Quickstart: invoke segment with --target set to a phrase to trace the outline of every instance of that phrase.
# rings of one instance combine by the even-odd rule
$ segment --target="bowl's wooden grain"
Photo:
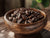
[[[20,34],[27,34],[36,33],[43,29],[47,23],[47,17],[45,13],[45,12],[42,11],[37,9],[31,8],[32,9],[36,11],[38,11],[45,17],[43,19],[31,24],[20,24],[14,23],[8,20],[7,17],[8,19],[8,14],[13,12],[15,9],[9,11],[5,14],[4,19],[5,23],[8,28],[9,29],[14,32]]]

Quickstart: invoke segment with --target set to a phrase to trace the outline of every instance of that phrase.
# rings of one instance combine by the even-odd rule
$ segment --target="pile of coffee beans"
[[[43,18],[45,17],[39,12],[32,10],[34,9],[26,8],[20,8],[16,9],[13,13],[10,13],[12,14],[8,17],[10,21],[20,24],[20,23],[24,24],[37,22],[38,21],[42,19]]]

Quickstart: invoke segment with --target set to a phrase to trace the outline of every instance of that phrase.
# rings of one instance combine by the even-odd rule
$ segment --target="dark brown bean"
[[[22,22],[22,19],[19,19],[17,22],[18,24]]]
[[[9,17],[9,20],[12,21],[13,17]]]
[[[22,19],[25,20],[27,19],[27,16],[23,15],[22,14]]]
[[[16,24],[16,18],[14,16],[12,22],[15,22]]]

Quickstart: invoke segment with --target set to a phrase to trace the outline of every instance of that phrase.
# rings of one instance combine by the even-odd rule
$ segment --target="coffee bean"
[[[38,16],[39,15],[41,14],[37,12]]]
[[[32,23],[31,19],[29,19],[28,22],[31,23]]]
[[[15,14],[11,14],[11,17],[15,16],[13,15]]]
[[[22,19],[25,20],[27,19],[27,16],[26,15],[22,15]]]
[[[32,21],[36,20],[34,19],[36,18],[32,18]]]
[[[21,15],[19,12],[18,15],[17,13],[15,17],[19,19]]]
[[[34,13],[33,9],[32,11],[31,9],[31,14]]]
[[[11,14],[11,17],[16,17],[16,15],[15,14]]]
[[[39,19],[40,18],[41,19],[45,17],[41,15],[40,15]]]
[[[14,16],[12,21],[16,23],[16,18]]]
[[[12,21],[12,18],[14,17],[9,17],[9,20]]]
[[[29,22],[26,20],[25,23],[26,24]]]
[[[17,11],[15,11],[14,14],[17,14]]]
[[[22,19],[19,19],[17,22],[18,24],[22,22]]]
[[[28,18],[30,19],[34,17],[33,13],[32,16],[31,14]]]
[[[37,17],[34,17],[35,21],[34,19],[35,23],[37,21]]]
[[[29,20],[28,16],[26,20]]]
[[[31,12],[28,12],[29,16],[31,15]]]
[[[20,10],[23,10],[21,7]]]
[[[27,10],[26,12],[25,10],[26,15],[29,15]]]
[[[25,12],[22,12],[22,15],[25,15]]]
[[[38,18],[41,16],[39,15],[35,16]]]
[[[17,19],[18,19],[17,15],[16,18]]]

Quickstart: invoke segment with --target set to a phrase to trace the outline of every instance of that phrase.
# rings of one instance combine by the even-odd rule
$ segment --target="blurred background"
[[[41,34],[43,38],[50,38],[50,0],[0,0],[0,38],[10,38],[14,38],[14,33],[10,32],[6,27],[4,23],[4,20],[2,16],[4,16],[5,13],[10,10],[13,9],[24,7],[25,8],[34,8],[42,10],[47,14],[48,20],[46,27],[41,31]],[[11,37],[9,37],[9,36],[10,36]]]
[[[50,0],[0,0],[0,16],[3,16],[7,11],[12,9],[24,7],[27,8],[34,8],[39,9],[43,9],[48,8],[46,9],[50,8]]]

